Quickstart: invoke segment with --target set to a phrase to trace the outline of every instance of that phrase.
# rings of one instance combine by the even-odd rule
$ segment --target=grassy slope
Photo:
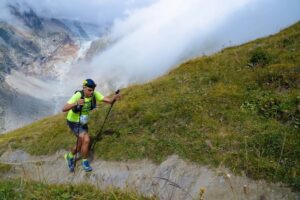
[[[289,184],[297,190],[300,191],[300,138],[299,134],[300,114],[300,22],[274,36],[261,39],[239,46],[226,49],[211,56],[206,56],[183,63],[179,68],[173,70],[168,74],[147,84],[132,86],[123,90],[123,100],[116,103],[106,126],[107,131],[102,136],[96,147],[96,154],[104,159],[121,160],[149,158],[157,162],[161,161],[171,154],[178,154],[183,158],[204,164],[210,164],[214,166],[223,165],[238,173],[243,171],[252,178],[262,178],[272,181],[282,181]],[[33,154],[51,154],[62,148],[66,148],[75,143],[75,139],[68,131],[64,119],[64,114],[47,118],[5,135],[0,136],[0,152],[5,150],[9,145],[13,148],[21,148]],[[99,129],[108,107],[102,107],[93,113],[90,128],[91,135],[95,135]]]

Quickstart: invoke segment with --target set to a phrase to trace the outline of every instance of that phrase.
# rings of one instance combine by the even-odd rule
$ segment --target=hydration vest
[[[92,110],[96,108],[96,98],[94,94],[93,94],[91,103],[90,110]],[[78,105],[73,108],[72,107],[72,111],[75,113],[77,113],[81,112],[83,105]],[[80,92],[81,96],[80,99],[84,99],[84,94],[83,90],[78,90],[73,93],[76,94],[78,92]]]

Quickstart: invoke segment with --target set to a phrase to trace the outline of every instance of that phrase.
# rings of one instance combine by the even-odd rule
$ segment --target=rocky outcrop
[[[23,11],[22,12],[19,4],[11,5],[12,4],[8,5],[8,6],[12,14],[23,21],[25,25],[32,29],[36,31],[39,31],[43,29],[43,19],[37,16],[35,12],[32,9],[28,8],[23,9]]]
[[[41,76],[47,78],[56,78],[55,69],[53,58],[57,58],[66,49],[74,48],[75,49],[69,56],[74,57],[79,49],[79,45],[84,40],[89,40],[92,38],[99,37],[102,32],[98,27],[92,24],[84,23],[64,19],[46,18],[39,17],[32,9],[23,5],[15,4],[7,6],[11,13],[20,23],[18,26],[13,25],[0,20],[0,73],[9,73],[13,69],[20,71],[26,74],[30,72],[30,75]],[[61,56],[62,60],[68,60],[68,58]],[[23,23],[23,27],[19,25]]]
[[[49,97],[52,91],[48,91],[47,95],[48,99],[46,100],[39,94],[37,99],[33,94],[40,91],[31,91],[30,93],[22,91],[29,81],[31,82],[30,77],[36,78],[43,82],[54,82],[61,79],[61,74],[65,69],[64,65],[68,65],[77,59],[80,46],[84,40],[90,39],[93,34],[97,35],[97,28],[90,24],[86,24],[75,21],[51,18],[51,19],[40,17],[31,9],[23,5],[15,4],[7,6],[11,13],[18,21],[18,25],[8,23],[0,20],[0,101],[0,134],[5,131],[14,129],[40,118],[53,114],[55,104],[53,99],[49,101]],[[14,71],[28,79],[15,82],[16,78],[11,78],[9,83],[7,79],[14,76]],[[20,86],[19,82],[26,83]],[[30,88],[25,88],[26,91],[30,91]]]
[[[102,52],[113,43],[108,37],[103,37],[99,39],[92,42],[89,49],[88,50],[86,54],[85,58],[87,61],[91,61],[94,56],[101,53]]]
[[[74,42],[67,33],[61,32],[50,32],[41,36],[34,33],[35,32],[27,31],[22,29],[18,29],[4,22],[0,22],[0,58],[4,58],[0,60],[0,70],[4,73],[10,73],[11,69],[14,69],[25,73],[34,71],[29,69],[33,66],[38,66],[39,70],[37,71],[35,75],[40,76],[47,74],[48,77],[49,75],[43,70],[49,68],[47,61],[51,59],[59,50],[67,45],[73,45],[74,47]]]
[[[4,99],[0,97],[0,103],[1,101],[0,106],[0,133],[5,131],[5,111],[3,101],[4,103]]]
[[[260,199],[278,199],[282,200],[295,199],[299,198],[299,194],[294,193],[289,189],[277,184],[272,184],[261,180],[257,181],[252,180],[244,176],[235,176],[228,170],[224,168],[212,169],[206,166],[201,166],[179,159],[178,156],[171,156],[166,160],[158,165],[146,160],[131,162],[118,162],[99,160],[93,160],[92,165],[94,169],[92,173],[86,173],[80,169],[79,160],[75,173],[70,173],[63,158],[65,151],[61,151],[49,157],[45,156],[35,157],[30,155],[22,151],[19,150],[15,151],[8,151],[0,157],[0,162],[11,166],[10,171],[2,174],[2,178],[14,178],[18,177],[30,179],[43,182],[50,184],[57,183],[73,184],[82,183],[87,183],[92,184],[101,189],[109,187],[116,187],[125,190],[135,191],[146,196],[154,196],[160,199],[173,200],[183,200],[202,199],[211,200],[220,199],[224,200],[241,199],[255,200]]]
[[[7,84],[4,82],[4,78],[2,78],[1,77],[3,77],[3,73],[2,75],[0,71],[0,74],[0,134],[5,131],[6,131],[5,125],[6,121],[6,111],[5,109],[8,102],[8,99],[6,98],[6,94],[5,92],[8,88]]]
[[[71,45],[74,50],[70,56],[75,56],[77,47],[75,46],[68,35],[64,33],[53,33],[44,38],[37,36],[32,32],[25,31],[16,28],[4,22],[0,22],[0,83],[0,133],[16,128],[40,118],[53,114],[51,107],[52,106],[49,102],[26,95],[22,94],[22,91],[18,91],[6,82],[5,77],[10,74],[14,70],[24,74],[44,78],[54,78],[57,76],[55,66],[55,62],[58,62],[57,54],[61,53],[61,49],[65,49],[70,47]],[[66,57],[60,57],[60,60],[64,60]]]

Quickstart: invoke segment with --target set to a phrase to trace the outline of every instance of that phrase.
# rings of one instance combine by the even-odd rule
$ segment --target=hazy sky
[[[91,66],[83,68],[87,75],[99,75],[98,80],[114,82],[117,80],[120,86],[125,86],[130,83],[135,82],[142,82],[164,74],[172,67],[186,59],[200,55],[214,52],[226,46],[243,43],[247,41],[274,33],[300,20],[300,0],[212,0],[208,1],[204,0],[158,0],[149,5],[131,11],[127,17],[114,20],[114,25],[112,29],[112,36],[120,40],[106,51],[94,59]]]
[[[134,82],[142,82],[164,74],[172,67],[189,58],[214,52],[224,47],[241,43],[274,33],[300,20],[300,0],[179,0],[55,0],[16,0],[24,7],[26,3],[40,15],[48,17],[75,19],[100,25],[105,24],[112,24],[111,28],[110,37],[118,41],[94,59],[91,64],[85,64],[78,67],[76,76],[80,79],[91,77],[102,83],[109,82],[118,87],[124,86]],[[8,18],[8,14],[4,8],[5,3],[13,1],[4,0],[0,4],[0,18]]]
[[[6,5],[11,4],[19,4],[21,8],[25,10],[29,8],[33,9],[39,16],[48,17],[62,18],[94,23],[100,25],[104,23],[111,23],[117,18],[122,18],[126,16],[130,10],[138,9],[138,8],[152,4],[156,0],[137,0],[139,1],[131,0],[41,0],[43,1],[35,0],[1,0],[0,4],[0,8],[2,12],[0,12],[0,18],[4,16],[7,17],[7,11],[4,9]]]

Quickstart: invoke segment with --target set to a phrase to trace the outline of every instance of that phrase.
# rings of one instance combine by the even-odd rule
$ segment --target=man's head
[[[83,87],[88,87],[94,89],[96,86],[95,82],[91,79],[87,79],[83,81]]]
[[[95,82],[91,79],[87,79],[83,81],[83,90],[86,97],[91,97],[93,94],[94,90],[96,86]]]

